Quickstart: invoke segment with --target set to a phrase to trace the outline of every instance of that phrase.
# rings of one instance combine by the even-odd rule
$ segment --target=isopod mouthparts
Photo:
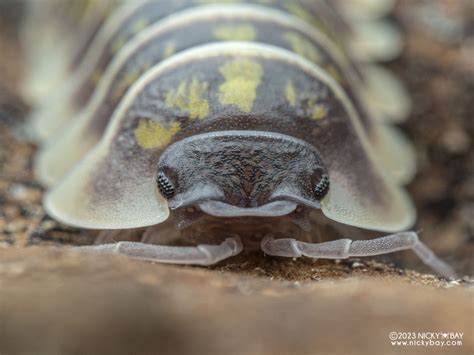
[[[198,204],[202,211],[210,215],[217,217],[243,217],[247,216],[258,217],[276,217],[286,215],[296,210],[298,204],[287,201],[275,201],[258,207],[248,208],[243,208],[237,207],[218,201],[206,201]]]

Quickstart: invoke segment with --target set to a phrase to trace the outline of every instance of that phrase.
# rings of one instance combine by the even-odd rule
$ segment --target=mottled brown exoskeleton
[[[74,67],[70,78],[60,87],[55,87],[31,117],[32,133],[43,144],[34,166],[38,177],[50,189],[45,198],[46,211],[58,221],[83,228],[133,231],[143,236],[138,240],[89,246],[80,250],[117,251],[138,258],[162,262],[209,265],[239,253],[244,246],[261,248],[266,254],[285,257],[340,258],[377,255],[407,249],[415,251],[423,261],[445,276],[453,276],[454,272],[425,246],[414,232],[405,232],[415,221],[415,211],[403,188],[416,171],[410,144],[388,123],[405,117],[410,104],[399,83],[383,69],[371,63],[374,59],[392,57],[400,48],[395,31],[375,18],[386,10],[378,1],[368,8],[366,22],[362,21],[363,13],[355,11],[358,20],[353,22],[346,12],[361,0],[340,1],[240,1],[236,4],[191,0],[173,2],[141,1],[105,6],[97,20],[102,24],[91,33],[87,51]],[[320,226],[328,224],[346,233],[349,228],[394,233],[380,238],[356,241],[341,239],[321,241]],[[32,92],[41,75],[37,74],[25,86],[25,92]],[[378,28],[378,43],[368,29]]]

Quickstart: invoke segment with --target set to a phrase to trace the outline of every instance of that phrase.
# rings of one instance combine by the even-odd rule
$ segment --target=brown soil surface
[[[260,253],[244,254],[212,268],[182,267],[134,261],[122,256],[80,254],[69,249],[67,245],[91,243],[90,233],[60,225],[46,216],[41,206],[43,190],[35,181],[31,169],[35,147],[16,135],[28,109],[15,92],[21,69],[14,29],[0,17],[0,165],[0,354],[33,353],[60,354],[110,353],[217,354],[323,354],[474,353],[474,308],[472,276],[474,268],[474,197],[472,103],[474,92],[474,9],[471,1],[404,0],[392,17],[404,30],[406,45],[402,57],[389,64],[407,85],[413,98],[413,114],[401,127],[416,145],[420,171],[409,187],[419,213],[417,226],[424,241],[463,275],[463,280],[450,281],[411,270],[428,271],[409,253],[400,253],[389,263],[367,259],[353,259],[337,262],[266,258]],[[393,346],[388,338],[390,332],[464,332],[463,345],[454,347]]]

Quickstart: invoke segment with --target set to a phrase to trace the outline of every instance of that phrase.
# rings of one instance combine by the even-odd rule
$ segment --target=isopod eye
[[[320,199],[324,197],[327,193],[329,189],[330,182],[329,181],[329,177],[328,175],[324,173],[321,177],[315,188],[315,196]]]
[[[170,180],[163,172],[159,172],[157,178],[157,182],[160,193],[167,199],[168,199],[172,198],[175,192],[175,188],[173,184]]]

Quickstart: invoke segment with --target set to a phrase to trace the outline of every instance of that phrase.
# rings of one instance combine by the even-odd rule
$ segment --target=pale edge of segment
[[[373,110],[374,115],[390,122],[400,123],[407,119],[412,109],[412,102],[407,90],[401,81],[389,70],[379,65],[373,64],[363,66],[364,76],[368,83],[363,88],[364,90],[363,95],[369,108]]]
[[[396,0],[336,0],[336,4],[339,9],[344,16],[349,20],[354,20],[358,21],[363,20],[371,20],[380,18],[388,15],[394,8],[396,4]]]
[[[385,20],[377,20],[379,21],[363,22],[353,22],[351,27],[354,33],[349,43],[352,54],[356,56],[359,60],[368,62],[377,61],[389,61],[399,56],[403,48],[403,41],[400,32],[396,27]]]

